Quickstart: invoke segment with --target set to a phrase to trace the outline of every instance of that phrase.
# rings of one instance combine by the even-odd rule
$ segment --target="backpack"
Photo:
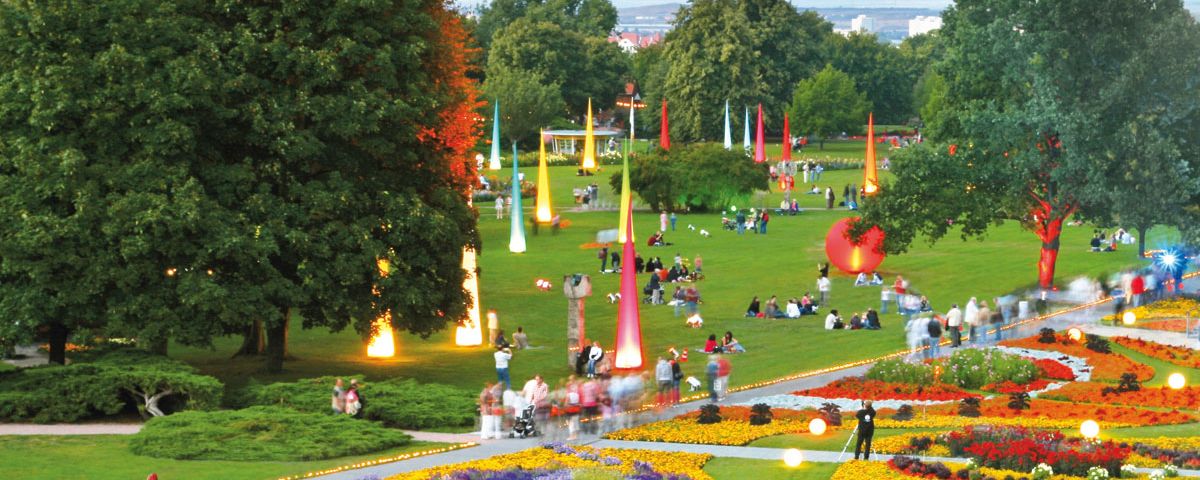
[[[942,327],[940,322],[935,319],[929,322],[927,329],[930,336],[935,338],[940,337],[942,331]]]

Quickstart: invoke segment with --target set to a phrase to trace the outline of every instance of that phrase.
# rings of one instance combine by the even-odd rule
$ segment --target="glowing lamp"
[[[1168,386],[1172,389],[1177,390],[1183,389],[1186,384],[1186,378],[1180,373],[1174,373],[1169,376],[1167,382]]]
[[[1083,337],[1082,331],[1078,328],[1072,328],[1068,330],[1068,336],[1071,340],[1078,341],[1082,341]]]
[[[395,353],[395,349],[393,333],[390,323],[390,315],[386,314],[375,320],[373,327],[373,333],[367,348],[367,356],[373,358],[387,358],[394,357]]]
[[[177,269],[175,268],[167,268],[165,271],[165,275],[169,277],[174,277],[177,273]]]
[[[828,259],[840,270],[846,273],[853,274],[873,271],[881,264],[886,256],[880,251],[884,237],[884,232],[877,227],[872,227],[866,234],[860,243],[856,244],[852,243],[846,236],[854,220],[859,221],[859,217],[841,219],[832,226],[825,240],[825,248]]]
[[[1086,420],[1081,424],[1080,431],[1083,436],[1088,439],[1093,439],[1097,438],[1100,432],[1100,426],[1096,421],[1092,420]]]
[[[825,433],[827,429],[827,424],[823,419],[819,418],[815,418],[810,421],[809,426],[809,430],[812,434],[817,435],[821,435]]]
[[[801,451],[794,448],[786,449],[783,455],[783,461],[788,468],[797,468],[803,461],[803,455]]]
[[[1122,317],[1122,322],[1126,325],[1133,325],[1136,321],[1136,316],[1133,311],[1126,311]]]

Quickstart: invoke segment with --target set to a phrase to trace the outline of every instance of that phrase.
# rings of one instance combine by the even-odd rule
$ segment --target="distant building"
[[[908,36],[914,36],[924,34],[941,28],[943,23],[941,17],[925,16],[918,16],[908,21]]]
[[[663,34],[659,32],[644,35],[638,32],[625,31],[615,35],[611,35],[607,38],[609,43],[617,43],[622,50],[628,53],[635,53],[638,49],[647,47],[661,42],[663,38]]]
[[[856,32],[875,33],[875,18],[863,14],[861,14],[851,20],[851,26],[850,30]]]

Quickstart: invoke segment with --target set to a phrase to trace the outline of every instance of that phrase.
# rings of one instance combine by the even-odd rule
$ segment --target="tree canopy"
[[[747,200],[753,192],[769,188],[763,165],[754,163],[741,152],[726,150],[720,144],[707,143],[688,145],[667,150],[659,149],[649,154],[635,156],[630,163],[630,187],[655,211],[678,211],[684,209],[699,211],[719,210]],[[616,173],[610,179],[610,184],[615,191],[619,192],[621,188],[621,173]]]
[[[229,2],[119,0],[69,9],[45,3],[0,3],[0,119],[0,207],[9,221],[0,226],[0,311],[30,329],[49,328],[56,361],[71,329],[108,327],[150,339],[168,337],[200,346],[231,327],[261,319],[268,327],[269,370],[281,369],[287,322],[299,311],[306,327],[353,328],[366,336],[374,318],[389,310],[395,327],[428,336],[464,314],[462,247],[477,244],[473,215],[464,198],[469,179],[466,152],[476,141],[474,88],[466,79],[466,31],[441,2],[331,3],[303,1],[286,6]],[[374,264],[382,257],[403,274],[380,277]]]
[[[857,132],[865,122],[871,105],[866,95],[857,89],[853,78],[847,74],[836,69],[831,64],[812,77],[801,81],[796,85],[789,110],[789,114],[792,121],[792,131],[815,135],[821,139],[843,132]]]
[[[926,132],[934,142],[899,155],[894,163],[895,180],[883,186],[882,193],[864,204],[864,219],[853,232],[858,235],[877,223],[887,234],[883,247],[890,252],[903,252],[919,232],[934,242],[953,229],[967,236],[981,235],[990,226],[1005,220],[1019,221],[1043,241],[1038,280],[1042,287],[1052,286],[1060,229],[1070,216],[1104,222],[1114,213],[1112,195],[1128,195],[1129,182],[1118,182],[1110,169],[1126,170],[1130,157],[1118,154],[1118,144],[1135,141],[1139,157],[1184,158],[1173,151],[1187,151],[1194,140],[1177,132],[1197,130],[1191,99],[1184,110],[1162,109],[1163,102],[1134,103],[1140,95],[1194,99],[1195,73],[1163,73],[1158,83],[1137,81],[1149,64],[1160,47],[1151,41],[1177,35],[1192,39],[1195,23],[1175,0],[1143,2],[1065,0],[1053,2],[960,2],[944,12],[945,57],[933,68],[946,82],[939,119]],[[1170,114],[1170,122],[1154,119],[1155,109]],[[1147,125],[1172,125],[1146,134]]]
[[[564,107],[558,84],[546,84],[540,74],[503,67],[499,67],[489,71],[483,90],[489,100],[500,101],[501,133],[511,142],[517,142],[538,133],[539,128],[551,124],[555,119],[560,117]]]

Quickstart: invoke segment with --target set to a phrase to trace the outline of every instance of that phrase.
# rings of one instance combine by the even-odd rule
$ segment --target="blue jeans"
[[[509,369],[507,367],[503,368],[496,368],[498,382],[503,382],[507,389],[511,389],[511,381],[509,373]]]
[[[744,234],[745,229],[745,225],[744,222],[738,222],[737,225],[736,230],[737,228],[737,233],[740,235]]]
[[[888,313],[888,306],[891,301],[889,300],[882,300],[881,298],[881,308],[880,313]]]
[[[994,340],[998,342],[1001,340],[1002,332],[1001,327],[1005,324],[995,324],[994,327],[995,327]]]
[[[675,318],[679,316],[681,306],[682,306],[683,302],[677,300],[675,303],[674,308],[674,312]]]
[[[676,225],[677,219],[675,218],[671,218],[670,221],[670,227],[671,231],[675,231],[676,229]]]
[[[928,355],[929,358],[937,358],[940,354],[940,337],[931,337],[926,340],[929,346]]]
[[[764,234],[768,233],[767,232],[767,222],[760,222],[760,232],[758,233]]]
[[[698,310],[698,306],[697,302],[687,302],[687,307],[689,315],[689,316],[692,315],[696,314]]]

